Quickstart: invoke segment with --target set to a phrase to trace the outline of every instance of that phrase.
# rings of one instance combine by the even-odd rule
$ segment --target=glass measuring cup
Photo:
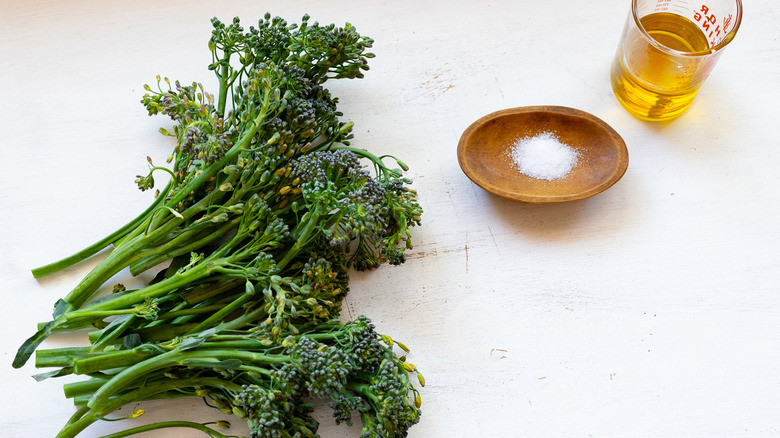
[[[617,99],[627,111],[639,119],[655,121],[671,120],[682,114],[692,103],[696,95],[716,63],[723,50],[733,39],[740,25],[742,13],[741,0],[632,0],[632,8],[623,31],[611,72],[611,83]]]

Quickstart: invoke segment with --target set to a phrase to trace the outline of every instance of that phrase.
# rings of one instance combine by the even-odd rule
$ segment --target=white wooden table
[[[100,257],[58,275],[35,281],[28,269],[69,254],[114,229],[151,202],[132,182],[148,156],[161,161],[169,154],[170,141],[156,132],[166,120],[147,117],[138,100],[157,74],[214,86],[207,43],[211,16],[253,22],[267,11],[296,22],[305,12],[320,22],[350,23],[376,40],[372,68],[364,80],[330,85],[348,119],[355,121],[356,145],[399,156],[409,164],[425,210],[423,225],[415,230],[416,245],[405,265],[353,276],[344,316],[369,315],[381,330],[413,348],[409,358],[425,375],[422,422],[411,430],[411,437],[780,437],[780,170],[780,7],[776,0],[746,0],[742,28],[690,109],[681,119],[659,126],[630,117],[614,99],[608,79],[609,67],[629,6],[629,0],[467,1],[287,1],[181,2],[5,1],[0,9],[0,158],[0,246],[4,258],[0,268],[0,385],[3,395],[0,436],[52,437],[74,410],[61,393],[62,381],[33,382],[31,364],[17,371],[9,366],[17,347],[50,312],[53,302],[68,291]],[[459,169],[455,153],[460,134],[474,120],[496,110],[525,105],[563,105],[587,111],[605,120],[625,138],[631,161],[623,179],[606,192],[586,200],[556,205],[527,205],[492,196],[470,182]],[[222,418],[198,399],[146,405],[147,414],[136,422],[177,418],[207,421]],[[359,436],[359,428],[335,427],[324,412],[321,436]],[[119,429],[123,424],[101,423],[87,429],[81,436],[96,437]],[[147,433],[151,437],[192,437],[192,430]],[[53,339],[44,346],[66,345],[67,340]],[[247,434],[236,419],[235,434]]]

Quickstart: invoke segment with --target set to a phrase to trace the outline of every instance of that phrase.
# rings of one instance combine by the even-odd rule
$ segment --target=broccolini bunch
[[[352,124],[341,121],[336,100],[323,85],[331,79],[363,77],[373,40],[358,34],[354,26],[322,26],[304,16],[299,26],[268,14],[246,32],[237,17],[228,25],[215,18],[209,46],[213,60],[209,65],[220,81],[216,97],[197,82],[187,85],[158,76],[155,88],[147,86],[142,102],[150,115],[167,115],[175,125],[160,131],[177,142],[165,166],[149,162],[149,172],[135,180],[141,190],[155,189],[155,177],[162,172],[168,179],[146,211],[104,239],[64,260],[33,270],[35,277],[50,274],[87,258],[106,247],[114,248],[73,290],[56,303],[52,318],[20,347],[13,365],[20,368],[51,333],[91,328],[89,347],[36,351],[37,367],[60,367],[37,378],[87,373],[93,378],[79,387],[83,405],[59,436],[76,436],[83,428],[125,404],[141,400],[187,395],[207,397],[215,407],[248,419],[254,437],[316,436],[305,398],[310,396],[331,399],[337,421],[351,422],[351,412],[359,412],[366,437],[401,437],[419,419],[419,395],[409,382],[407,372],[415,370],[392,352],[367,319],[336,325],[349,284],[349,269],[374,269],[384,262],[399,264],[405,262],[404,250],[411,247],[410,227],[419,224],[422,211],[404,173],[408,166],[392,156],[378,156],[350,145]],[[148,285],[133,291],[117,285],[110,294],[96,298],[111,277],[127,267],[134,276],[167,263]],[[172,421],[154,427],[194,427],[219,437],[211,428]],[[130,429],[115,436],[140,432]]]
[[[91,379],[65,385],[65,393],[81,407],[60,432],[59,437],[73,437],[90,425],[124,405],[146,400],[188,396],[203,397],[212,407],[247,420],[252,438],[314,436],[319,424],[309,416],[313,406],[305,400],[308,396],[329,400],[337,422],[352,423],[353,412],[358,414],[363,424],[363,437],[404,437],[408,429],[419,421],[419,395],[409,378],[410,371],[416,373],[416,368],[394,353],[392,340],[375,332],[374,326],[368,318],[362,316],[349,322],[328,321],[296,335],[287,332],[283,343],[273,342],[263,327],[255,325],[254,330],[211,330],[158,343],[145,343],[129,348],[97,352],[84,348],[43,350],[39,365],[64,367],[77,374],[89,374]],[[143,431],[171,426],[166,423],[143,426]]]

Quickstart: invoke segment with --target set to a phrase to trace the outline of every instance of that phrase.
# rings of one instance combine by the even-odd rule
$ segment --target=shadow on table
[[[597,239],[617,234],[636,220],[638,209],[629,201],[630,197],[624,196],[623,190],[618,185],[606,192],[587,199],[569,202],[548,204],[532,204],[517,202],[489,194],[487,203],[495,220],[500,221],[527,237],[540,240],[560,241],[564,240]]]

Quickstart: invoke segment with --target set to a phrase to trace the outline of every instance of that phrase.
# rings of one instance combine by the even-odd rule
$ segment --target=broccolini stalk
[[[188,428],[202,432],[212,438],[239,438],[234,435],[226,435],[208,427],[208,423],[204,424],[187,421],[164,421],[135,427],[122,431],[105,435],[101,438],[121,438],[155,430],[159,430],[173,428]],[[229,427],[229,425],[219,421],[214,423],[221,427]]]
[[[167,193],[170,188],[170,183],[158,195],[150,206],[140,215],[107,236],[84,249],[72,255],[58,261],[36,268],[32,269],[32,273],[35,278],[39,278],[59,271],[87,259],[112,244],[132,230],[136,228],[151,212],[155,211],[164,200]]]
[[[85,409],[68,422],[57,437],[73,437],[89,425],[123,406],[137,401],[168,397],[172,391],[189,396],[204,397],[220,410],[248,420],[253,437],[292,436],[296,430],[316,433],[317,425],[308,415],[311,408],[304,397],[329,399],[337,422],[352,423],[352,413],[357,411],[363,424],[365,436],[402,437],[419,419],[419,399],[408,373],[417,373],[416,368],[392,351],[393,342],[386,336],[378,335],[369,319],[363,316],[344,324],[333,321],[313,327],[298,335],[289,334],[281,346],[271,341],[264,329],[222,332],[211,330],[162,344],[144,344],[133,349],[144,353],[112,352],[82,357],[63,356],[62,360],[79,373],[95,375],[103,370],[120,371],[111,375],[65,385],[68,396],[90,394]]]

